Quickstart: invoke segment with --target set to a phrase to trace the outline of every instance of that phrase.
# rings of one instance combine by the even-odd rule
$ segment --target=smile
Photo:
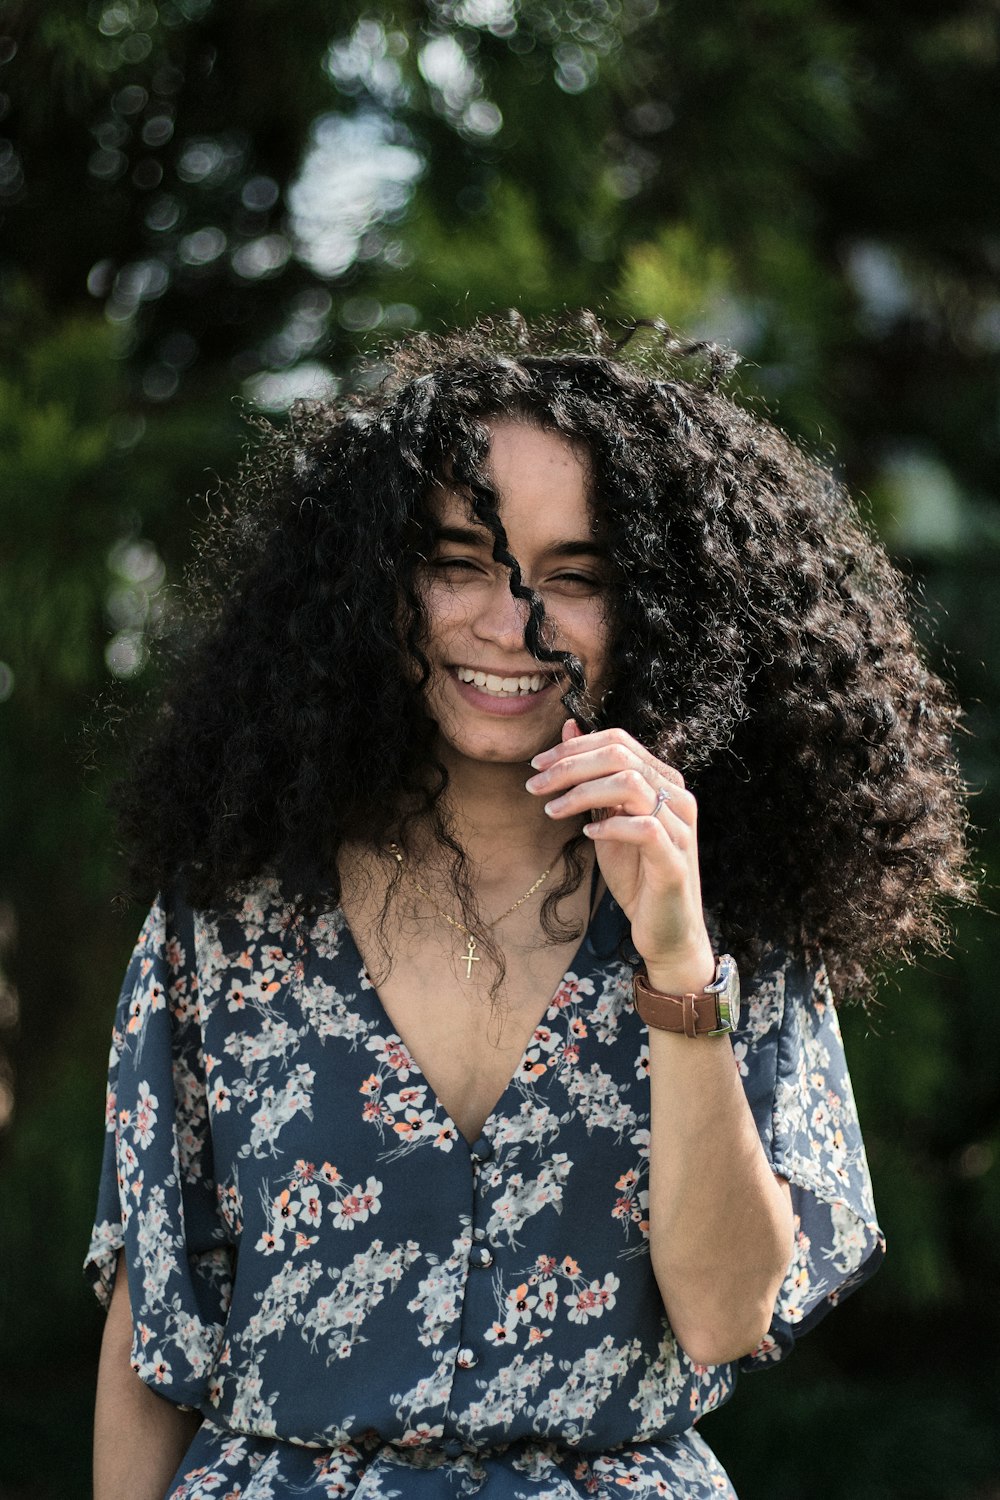
[[[460,681],[475,686],[478,690],[491,696],[502,697],[513,697],[530,696],[553,684],[554,679],[549,675],[538,673],[521,675],[516,677],[502,677],[465,666],[458,666],[453,669]]]

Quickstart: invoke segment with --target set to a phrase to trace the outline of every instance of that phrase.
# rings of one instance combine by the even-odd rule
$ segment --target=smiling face
[[[492,560],[492,535],[470,515],[468,500],[460,490],[442,486],[430,503],[437,534],[419,578],[427,621],[426,653],[432,672],[425,690],[428,711],[438,724],[443,751],[478,761],[522,762],[558,741],[566,713],[559,700],[568,684],[532,658],[523,638],[528,605],[510,595],[508,568]],[[562,437],[525,422],[491,422],[490,474],[499,498],[499,514],[525,583],[536,589],[544,601],[550,644],[580,658],[592,697],[599,698],[607,671],[608,624],[605,551],[594,534],[585,453]]]

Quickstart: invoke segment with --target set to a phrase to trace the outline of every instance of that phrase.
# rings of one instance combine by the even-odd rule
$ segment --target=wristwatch
[[[668,994],[654,989],[643,971],[636,973],[633,982],[633,998],[636,1011],[647,1026],[684,1034],[689,1037],[724,1035],[737,1029],[740,1018],[740,985],[737,965],[731,955],[724,954],[716,959],[715,977],[702,993]]]

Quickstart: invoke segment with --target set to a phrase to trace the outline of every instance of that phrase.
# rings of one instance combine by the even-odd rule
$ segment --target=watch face
[[[716,993],[719,1012],[719,1032],[728,1032],[736,1030],[739,1025],[741,1009],[740,986],[738,970],[735,962],[729,954],[720,956],[719,965],[719,978],[710,988]]]

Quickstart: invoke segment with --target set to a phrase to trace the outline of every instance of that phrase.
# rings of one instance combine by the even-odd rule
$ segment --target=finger
[[[638,809],[623,802],[619,791],[607,784],[597,792],[593,782],[546,805],[545,811],[553,820],[588,814],[590,822],[604,827],[605,823],[617,821],[633,821],[644,826],[655,825],[660,828],[674,849],[687,860],[697,848],[696,831],[664,805],[654,817],[648,808]]]
[[[532,758],[531,765],[538,769],[546,769],[562,759],[575,756],[593,749],[617,745],[631,752],[644,764],[667,780],[680,787],[685,787],[684,779],[679,770],[656,757],[623,729],[615,727],[580,735],[571,740],[565,740]]]
[[[533,775],[526,784],[534,792],[548,792],[571,787],[604,776],[631,771],[641,776],[648,785],[652,785],[655,774],[643,761],[624,746],[614,745],[596,748],[588,748],[579,753],[563,757],[548,768]],[[662,784],[662,778],[657,778],[657,785]]]
[[[574,719],[570,718],[564,722],[561,733],[561,741],[564,743],[583,735],[583,731]]]
[[[658,819],[644,816],[614,816],[609,818],[584,824],[583,833],[595,843],[604,841],[630,845],[646,851],[662,863],[669,881],[674,882],[688,877],[688,863],[683,852],[673,840]]]
[[[565,757],[526,780],[526,787],[532,794],[552,797],[578,786],[582,787],[614,775],[630,775],[639,800],[630,802],[628,810],[633,813],[649,813],[653,811],[657,793],[662,790],[676,813],[684,821],[694,826],[697,814],[696,800],[685,788],[666,778],[660,765],[654,770],[623,745],[613,744]]]
[[[544,810],[551,815],[567,816],[600,808],[620,806],[626,814],[635,815],[649,814],[651,810],[651,789],[640,771],[634,769],[594,778],[589,778],[550,798],[544,805]]]
[[[631,770],[581,783],[545,803],[544,809],[550,817],[569,817],[590,811],[611,810],[635,817],[653,817],[650,787],[638,771]],[[694,827],[673,811],[670,803],[666,802],[659,808],[654,820],[667,829],[672,840],[681,847],[688,848],[694,836]]]

